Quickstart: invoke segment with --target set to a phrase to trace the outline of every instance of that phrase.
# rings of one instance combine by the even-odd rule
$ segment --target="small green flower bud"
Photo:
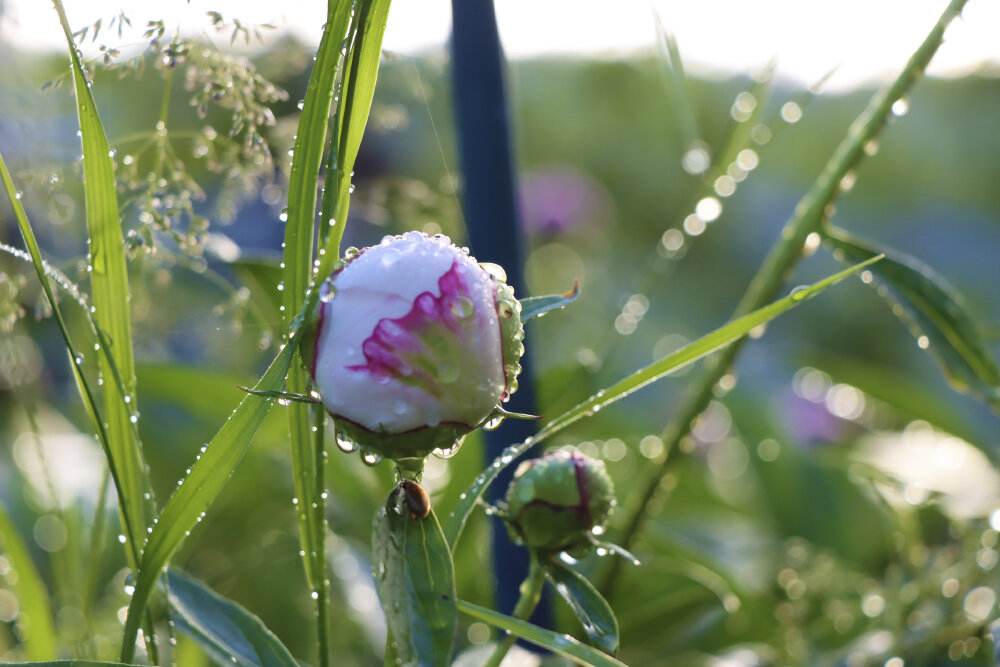
[[[539,458],[521,463],[508,490],[504,515],[512,539],[532,549],[542,552],[554,552],[567,551],[574,555],[585,555],[591,547],[591,530],[603,527],[615,502],[612,482],[605,469],[604,463],[575,452],[558,451]]]

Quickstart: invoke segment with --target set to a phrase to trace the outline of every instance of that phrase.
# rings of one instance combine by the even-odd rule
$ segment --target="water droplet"
[[[380,253],[380,262],[383,267],[389,267],[398,262],[402,255],[396,248],[387,248]]]
[[[363,463],[369,466],[374,466],[378,464],[382,461],[382,457],[378,454],[372,451],[368,450],[361,451],[361,456]]]
[[[795,301],[800,301],[806,298],[809,292],[807,286],[801,285],[795,287],[790,291],[789,296]]]
[[[909,101],[904,97],[897,99],[892,105],[891,110],[892,114],[897,117],[905,115],[909,110]]]
[[[345,453],[350,453],[355,451],[358,447],[357,443],[354,442],[342,432],[338,432],[336,435],[336,443],[338,448]]]
[[[507,276],[503,268],[498,264],[487,262],[483,262],[479,265],[484,271],[494,277],[499,281],[503,282],[507,282]]]
[[[474,303],[468,298],[461,295],[450,300],[448,305],[450,310],[455,317],[459,319],[464,319],[470,317],[474,312]]]
[[[465,435],[456,441],[453,445],[447,448],[438,448],[433,450],[432,452],[437,458],[446,459],[453,457],[458,452],[465,439]]]
[[[501,415],[488,420],[483,426],[484,429],[490,431],[494,430],[500,426],[504,421],[505,417]]]

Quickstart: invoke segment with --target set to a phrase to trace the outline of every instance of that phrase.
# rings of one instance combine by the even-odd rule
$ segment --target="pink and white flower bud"
[[[352,254],[321,287],[312,374],[324,406],[335,419],[337,428],[366,449],[392,459],[422,458],[435,449],[450,449],[462,436],[488,419],[498,405],[516,386],[523,336],[519,306],[498,267],[485,268],[443,236],[411,232],[398,237],[385,237],[380,244]]]

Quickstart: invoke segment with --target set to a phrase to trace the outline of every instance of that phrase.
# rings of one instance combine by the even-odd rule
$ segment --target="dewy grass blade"
[[[10,663],[7,667],[132,667],[123,663],[118,663],[84,660],[55,660],[53,661],[23,663]]]
[[[290,176],[283,260],[282,299],[286,322],[290,321],[301,309],[311,277],[318,179],[333,99],[335,81],[352,2],[329,0],[326,24],[308,85],[297,130]],[[320,665],[327,665],[328,649],[326,618],[324,531],[325,504],[322,488],[317,487],[308,406],[296,402],[288,411],[295,497],[302,499],[297,509],[300,538],[307,581],[316,598],[321,622],[318,631]],[[309,379],[299,365],[293,365],[287,379],[288,391],[305,394]]]
[[[539,646],[550,650],[579,664],[594,667],[627,667],[624,663],[576,640],[568,635],[558,634],[512,617],[460,600],[457,602],[459,611],[485,623],[498,627]]]
[[[920,78],[942,42],[946,28],[961,11],[967,0],[951,0],[919,47],[914,51],[898,77],[875,94],[866,108],[852,123],[845,136],[799,203],[741,298],[733,317],[744,315],[766,304],[781,288],[789,272],[802,256],[802,248],[810,233],[818,232],[826,212],[841,190],[841,182],[845,175],[863,159],[865,146],[879,135],[887,123],[893,104],[905,95]],[[665,426],[662,437],[667,454],[656,469],[648,474],[639,484],[640,488],[633,494],[634,501],[624,511],[624,530],[617,542],[626,549],[639,530],[669,468],[673,463],[678,444],[689,430],[692,422],[708,405],[717,382],[729,369],[740,352],[741,344],[737,343],[725,350],[693,385],[676,412],[676,416]],[[605,590],[618,571],[618,561],[611,560],[600,589]]]
[[[86,213],[90,245],[89,271],[92,293],[93,317],[103,340],[101,344],[108,345],[112,365],[103,355],[99,359],[100,371],[107,377],[117,375],[123,383],[109,382],[104,385],[104,418],[107,425],[109,448],[118,470],[122,504],[128,507],[132,530],[126,534],[127,541],[140,544],[147,515],[147,481],[139,442],[133,425],[138,418],[135,410],[134,363],[131,336],[128,279],[123,236],[119,215],[112,153],[61,2],[53,0],[70,52],[83,154]]]
[[[680,125],[681,135],[686,150],[701,145],[700,137],[696,120],[697,116],[696,107],[689,91],[679,48],[673,34],[666,29],[659,14],[654,11],[654,16],[657,34],[657,44],[666,67],[676,111]]]
[[[48,279],[50,271],[41,256],[40,250],[17,191],[3,159],[0,154],[0,177],[10,199],[18,225],[42,288],[51,307],[69,357],[69,361],[86,410],[93,424],[107,461],[109,469],[115,484],[123,526],[126,532],[133,532],[132,516],[127,505],[123,502],[124,495],[121,491],[121,483],[116,460],[111,451],[107,432],[93,393],[80,368],[79,360],[82,359],[75,349],[60,308]],[[138,546],[130,541],[130,558],[138,562]]]
[[[354,165],[368,119],[376,83],[383,39],[391,0],[360,0],[357,11],[359,18],[353,46],[349,55],[349,70],[345,64],[342,110],[337,110],[341,125],[337,145],[336,176],[336,191],[325,193],[324,197],[335,197],[336,205],[328,218],[336,221],[325,248],[326,259],[332,262],[338,256],[349,207],[349,198]]]
[[[127,663],[133,661],[140,614],[148,602],[158,579],[173,553],[198,522],[228,480],[245,453],[256,431],[273,404],[273,400],[247,395],[200,455],[167,503],[153,527],[143,552],[125,626],[121,660]],[[255,387],[256,390],[277,391],[283,384],[294,354],[297,340],[293,332],[291,340],[282,349]]]
[[[450,546],[453,550],[466,521],[485,489],[508,464],[529,448],[584,417],[591,416],[607,406],[678,369],[688,365],[743,337],[752,329],[771,320],[863,268],[881,259],[880,255],[810,285],[797,288],[789,295],[747,315],[734,320],[671,354],[632,374],[596,394],[550,421],[532,438],[506,449],[487,469],[460,498],[459,503],[450,515],[444,530]]]
[[[45,586],[26,546],[20,537],[3,504],[0,504],[0,553],[4,554],[9,562],[12,571],[17,573],[16,581],[11,583],[20,605],[20,614],[24,616],[23,623],[31,629],[24,641],[28,656],[32,661],[48,660],[58,656],[58,650],[51,606]]]
[[[321,165],[337,70],[352,2],[329,0],[326,24],[308,85],[297,130],[289,182],[287,217],[284,240],[283,302],[286,322],[290,321],[300,310],[311,275],[316,201],[319,170]]]

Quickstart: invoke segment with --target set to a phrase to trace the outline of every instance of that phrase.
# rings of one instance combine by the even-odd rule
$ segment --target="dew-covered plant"
[[[404,223],[362,249],[341,249],[355,186],[355,167],[375,95],[389,0],[331,1],[292,133],[286,181],[270,147],[280,125],[273,107],[289,96],[246,59],[152,21],[146,28],[147,52],[122,61],[120,49],[103,45],[95,62],[84,62],[77,43],[100,35],[101,23],[73,32],[60,0],[53,1],[68,47],[82,155],[77,176],[60,182],[83,189],[79,280],[45,259],[15,174],[0,157],[0,173],[24,247],[0,246],[11,267],[0,266],[0,391],[10,393],[14,457],[33,494],[34,543],[49,554],[42,569],[5,488],[0,496],[0,620],[16,629],[0,636],[0,659],[89,664],[362,665],[500,665],[519,639],[585,666],[665,664],[659,642],[674,635],[677,664],[902,664],[914,656],[983,657],[983,628],[995,616],[998,518],[937,509],[931,491],[877,460],[896,437],[872,426],[873,446],[835,477],[816,464],[799,465],[795,484],[806,495],[830,490],[856,515],[839,521],[862,536],[837,551],[806,521],[766,559],[753,556],[760,545],[730,529],[723,540],[753,570],[738,583],[676,525],[651,524],[664,500],[686,484],[688,508],[707,504],[701,468],[724,480],[715,493],[748,502],[772,493],[775,516],[798,516],[777,482],[749,490],[740,480],[750,457],[742,443],[711,430],[729,411],[719,401],[736,385],[733,366],[748,336],[759,337],[769,322],[855,273],[878,288],[955,385],[997,406],[1000,377],[991,351],[956,293],[919,261],[857,238],[832,223],[833,201],[858,179],[856,170],[925,69],[964,0],[953,0],[896,80],[874,96],[798,205],[727,323],[591,390],[591,376],[563,378],[568,404],[540,417],[505,408],[518,386],[525,346],[549,342],[532,332],[537,317],[578,303],[579,289],[546,296],[515,295],[504,267],[480,261],[446,235]],[[676,43],[664,30],[661,38],[684,131],[683,170],[702,179],[692,211],[660,235],[650,261],[615,256],[638,285],[650,285],[721,215],[722,203],[759,164],[758,150],[773,133],[762,115],[765,77],[735,99],[729,141],[715,155],[697,133]],[[74,423],[100,446],[98,485],[65,500],[71,482],[56,477],[43,432],[54,411],[29,370],[42,354],[22,329],[46,326],[69,362],[46,354],[45,364],[68,376],[79,398]],[[594,416],[608,406],[708,356],[708,362],[659,435],[641,439],[637,466],[612,481],[625,441],[606,438],[601,461]],[[225,293],[205,310],[229,325],[195,364],[152,364],[136,350],[167,357],[167,349],[140,340],[163,317],[158,299],[187,276]],[[158,116],[139,121],[140,131],[109,141],[100,112],[101,66],[129,76],[148,63],[164,75]],[[501,521],[513,542],[528,551],[529,569],[511,614],[484,607],[483,517]],[[258,188],[268,206],[284,203],[282,236],[270,260],[246,260],[214,227]],[[281,572],[279,596],[311,622],[308,642],[283,642],[286,621],[260,600],[223,595],[227,573],[245,566]],[[796,379],[798,394],[845,420],[862,420],[861,392],[812,368]],[[509,419],[537,420],[540,429],[483,466],[476,458],[482,429],[498,432]],[[792,267],[823,248],[849,268],[777,297]],[[575,335],[600,336],[605,323],[624,339],[656,305],[636,288],[608,321]],[[915,422],[898,434],[908,448],[933,440],[937,452],[970,454],[926,422]],[[562,600],[557,632],[529,621],[548,582]],[[172,131],[171,98],[183,86],[201,130]],[[210,29],[247,42],[264,28],[208,12]],[[245,485],[238,470],[257,436],[270,442],[261,474]],[[190,418],[150,431],[140,409],[187,409]],[[233,520],[219,499],[231,477],[246,511]],[[892,524],[889,548],[871,551],[872,520]],[[514,474],[502,499],[490,505],[483,495],[508,467]],[[754,461],[776,462],[783,445],[761,436]],[[772,482],[804,454],[787,454],[759,476]],[[770,432],[749,409],[739,419],[746,433]],[[564,222],[542,215],[536,235],[558,235]],[[521,457],[558,434],[568,438],[544,454]],[[181,562],[202,575],[215,567],[212,587],[178,568]],[[216,535],[230,536],[192,557],[187,550]],[[204,317],[198,302],[181,306],[183,321]],[[591,371],[603,360],[590,348],[578,363]],[[272,353],[263,373],[243,357]],[[874,625],[884,612],[900,623],[890,631]],[[785,118],[801,113],[801,100],[782,106]],[[216,211],[200,209],[211,182]],[[727,450],[746,454],[736,474]],[[110,518],[103,505],[110,488],[117,504]],[[221,364],[242,360],[237,380]],[[119,30],[130,21],[122,12],[108,23]],[[29,323],[31,309],[51,322]],[[823,519],[838,522],[836,506]]]

